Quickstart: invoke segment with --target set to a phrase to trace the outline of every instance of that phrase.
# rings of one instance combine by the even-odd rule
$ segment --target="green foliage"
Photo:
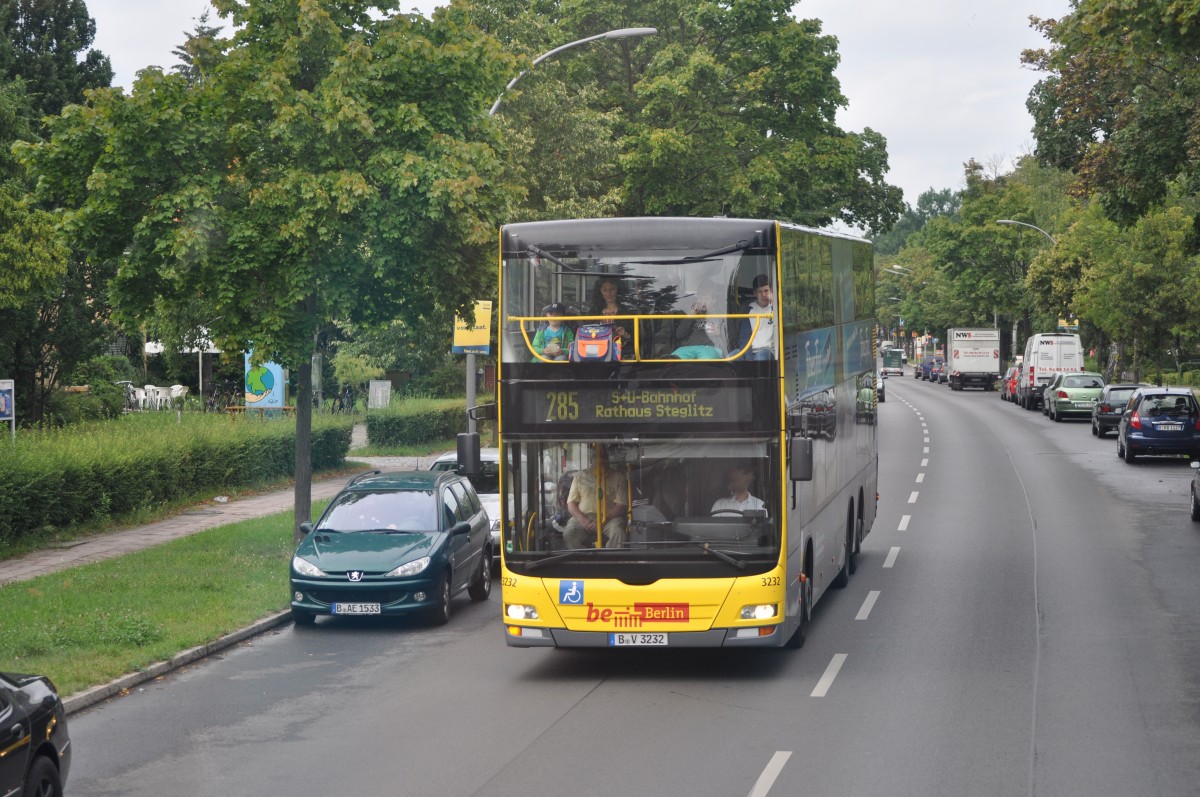
[[[466,431],[466,405],[464,399],[415,399],[405,401],[384,411],[370,413],[366,418],[368,437],[372,446],[381,447],[421,443],[454,437],[457,433]]]
[[[742,0],[726,3],[638,0],[634,2],[535,3],[522,13],[505,0],[488,0],[471,4],[491,31],[531,55],[565,43],[632,24],[656,26],[657,36],[593,44],[541,65],[521,81],[522,96],[506,95],[499,115],[512,145],[508,154],[519,184],[529,186],[529,204],[518,211],[522,218],[581,212],[599,215],[726,215],[781,218],[818,227],[837,219],[858,227],[882,230],[894,223],[902,208],[901,190],[885,183],[886,143],[876,131],[846,132],[835,126],[836,110],[846,103],[833,72],[837,62],[836,39],[822,35],[817,20],[794,20],[787,0]]]
[[[0,464],[0,546],[46,526],[61,528],[97,519],[116,518],[133,511],[217,489],[251,485],[291,476],[295,470],[295,424],[289,420],[267,421],[187,414],[179,419],[168,413],[133,414],[101,424],[78,426],[63,431],[48,429],[26,431],[17,436],[17,443]],[[327,415],[314,425],[312,465],[317,470],[340,465],[350,444],[351,420]]]

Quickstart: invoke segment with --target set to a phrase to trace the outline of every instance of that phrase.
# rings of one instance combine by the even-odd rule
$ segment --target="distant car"
[[[452,597],[465,590],[474,601],[487,600],[491,587],[493,551],[487,516],[471,482],[454,472],[418,471],[383,473],[376,471],[352,479],[333,499],[315,525],[307,522],[300,526],[305,535],[296,549],[290,570],[291,612],[296,624],[311,624],[317,615],[422,615],[437,625],[449,621]]]
[[[489,447],[480,449],[480,457],[481,473],[468,477],[473,485],[488,516],[494,553],[499,552],[501,541],[501,528],[499,468],[500,457],[498,448]],[[452,451],[439,456],[429,468],[434,471],[457,471],[457,452]]]
[[[887,371],[880,371],[876,377],[876,385],[878,401],[880,403],[884,403],[885,399]]]
[[[1118,456],[1131,464],[1139,455],[1186,454],[1194,458],[1200,458],[1200,408],[1190,388],[1174,387],[1140,387],[1132,393],[1118,425]]]
[[[1110,430],[1116,429],[1129,398],[1136,389],[1142,385],[1135,384],[1108,384],[1103,388],[1092,411],[1091,422],[1092,434],[1104,438]]]
[[[1043,395],[1044,403],[1049,406],[1048,415],[1053,421],[1060,422],[1065,417],[1075,416],[1080,417],[1090,416],[1104,386],[1102,374],[1089,372],[1066,373],[1057,382],[1051,391],[1050,387]]]
[[[0,794],[45,797],[62,797],[70,767],[72,751],[63,704],[56,688],[50,679],[45,677],[2,672],[0,676]]]
[[[937,382],[940,384],[948,384],[949,380],[949,365],[944,362],[939,367],[937,374]]]
[[[934,367],[942,365],[945,361],[941,358],[933,355],[927,355],[923,357],[919,370],[920,378],[924,381],[931,381],[933,371]]]
[[[1052,392],[1066,375],[1065,372],[1057,372],[1052,375],[1044,387],[1042,394],[1042,398],[1039,403],[1040,407],[1040,413],[1049,418],[1049,403],[1046,399]]]
[[[1000,399],[1006,401],[1015,401],[1016,383],[1019,372],[1019,368],[1014,366],[1007,369],[1000,382]]]

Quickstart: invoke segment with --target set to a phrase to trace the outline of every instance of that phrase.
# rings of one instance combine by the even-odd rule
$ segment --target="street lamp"
[[[649,26],[639,28],[626,28],[613,30],[567,43],[546,52],[535,58],[531,65],[530,69],[542,62],[566,50],[600,40],[639,37],[655,35],[658,30]],[[475,354],[468,353],[466,359],[466,401],[468,409],[474,406],[476,394],[476,377]],[[523,70],[510,81],[494,102],[488,113],[489,117],[494,116],[499,110],[503,97],[527,74],[529,70]],[[476,422],[468,413],[468,432],[472,433],[476,432]]]
[[[650,27],[626,28],[609,31],[562,45],[538,56],[531,64],[530,69],[536,66],[543,61],[554,56],[563,51],[598,40],[649,36],[657,34],[657,29]],[[509,82],[490,108],[488,115],[493,117],[497,112],[504,95],[515,86],[518,81],[527,74],[528,70],[523,70]]]
[[[1031,228],[1038,231],[1048,238],[1053,245],[1056,245],[1056,240],[1046,231],[1032,224],[1014,220],[1006,219],[996,220],[995,223],[1005,225],[1017,225]]]

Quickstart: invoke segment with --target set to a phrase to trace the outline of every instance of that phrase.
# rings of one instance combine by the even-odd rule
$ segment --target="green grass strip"
[[[184,650],[212,641],[288,607],[288,566],[292,552],[292,511],[210,529],[139,552],[0,587],[0,670],[48,675],[66,696],[171,658]],[[328,502],[314,502],[314,518]]]

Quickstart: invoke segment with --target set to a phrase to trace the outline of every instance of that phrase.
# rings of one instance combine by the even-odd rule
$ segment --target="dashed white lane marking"
[[[854,620],[867,620],[874,605],[880,594],[880,591],[874,590],[869,592],[857,615]]]
[[[923,483],[925,475],[925,472],[918,472],[915,482],[918,483]]]
[[[916,503],[919,493],[918,491],[913,491],[910,495],[908,502],[910,504]]]
[[[810,696],[815,697],[824,697],[829,690],[846,659],[848,654],[840,653],[834,655],[825,672]]]
[[[927,467],[929,462],[929,458],[923,458],[921,462],[921,467]]]
[[[903,515],[898,526],[898,531],[906,531],[908,527],[911,517],[910,515]]]
[[[900,547],[892,547],[882,566],[884,568],[892,568],[897,558],[900,551]]]
[[[754,785],[748,797],[763,797],[767,795],[784,766],[792,754],[792,751],[776,751]]]
[[[923,453],[928,454],[930,450],[928,446],[923,447]],[[926,442],[928,442],[928,439],[926,439]]]
[[[930,442],[930,438],[927,436],[925,436],[923,440],[924,443],[928,443]]]

